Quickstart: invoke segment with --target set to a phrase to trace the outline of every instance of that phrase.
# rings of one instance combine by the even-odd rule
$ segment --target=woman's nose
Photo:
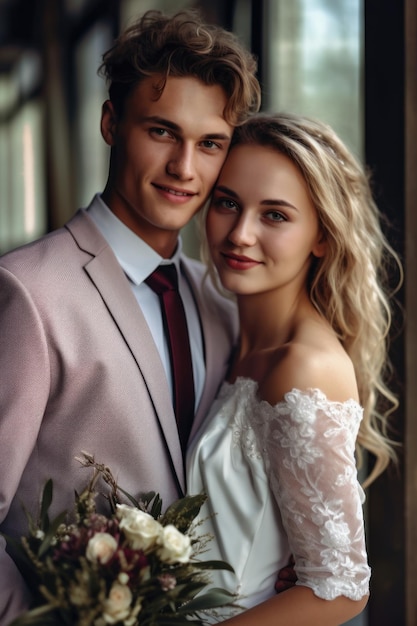
[[[228,238],[234,245],[239,246],[252,246],[256,241],[256,230],[255,225],[253,219],[249,216],[244,215],[240,214],[242,215],[238,215],[235,223],[229,234]]]

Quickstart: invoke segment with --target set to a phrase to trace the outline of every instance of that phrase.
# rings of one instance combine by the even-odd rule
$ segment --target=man
[[[194,430],[207,411],[226,372],[237,328],[234,306],[219,296],[208,282],[202,285],[203,267],[182,254],[179,232],[206,201],[226,156],[233,128],[259,107],[259,86],[255,77],[256,63],[232,35],[220,28],[205,26],[195,14],[184,12],[170,18],[151,11],[125,32],[105,55],[102,69],[110,84],[110,99],[103,104],[101,125],[103,138],[111,148],[108,180],[103,194],[94,198],[88,209],[79,211],[65,227],[0,258],[0,531],[17,537],[27,531],[22,504],[35,515],[41,490],[48,477],[54,480],[54,498],[50,515],[72,507],[74,489],[80,490],[89,478],[74,458],[84,449],[110,467],[122,487],[134,495],[154,489],[160,493],[165,506],[185,492],[183,454],[173,408],[172,371],[158,295],[144,282],[160,264],[174,264],[179,274],[179,289],[185,305],[192,352],[196,416]],[[5,626],[29,604],[29,594],[1,538],[0,567],[0,626]]]

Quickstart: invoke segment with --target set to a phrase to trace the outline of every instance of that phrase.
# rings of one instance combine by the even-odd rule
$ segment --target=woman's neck
[[[241,356],[251,352],[255,352],[280,347],[290,341],[301,319],[305,319],[306,315],[314,316],[318,315],[307,294],[303,292],[294,294],[286,293],[280,290],[250,295],[242,295],[237,297],[240,325],[241,347]]]
[[[283,356],[293,341],[302,341],[306,327],[311,332],[311,321],[322,325],[324,320],[312,304],[307,294],[303,293],[296,296],[290,297],[288,292],[285,296],[281,293],[266,292],[250,296],[241,296],[237,298],[240,322],[240,341],[227,379],[232,382],[239,376],[247,377],[260,382],[268,375],[276,360],[278,355]]]

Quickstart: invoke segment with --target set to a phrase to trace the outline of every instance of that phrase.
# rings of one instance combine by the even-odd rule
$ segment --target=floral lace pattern
[[[257,398],[257,382],[241,378],[232,385],[224,384],[219,399],[225,400],[236,393],[236,410],[231,421],[234,445],[239,446],[250,461],[262,456],[271,487],[281,512],[283,522],[295,560],[298,583],[309,587],[320,597],[329,600],[341,595],[357,600],[368,593],[370,573],[366,555],[362,506],[365,496],[358,482],[354,454],[356,438],[363,411],[356,401],[352,400],[342,403],[329,401],[319,389],[304,391],[294,389],[286,395],[284,401],[272,406]]]

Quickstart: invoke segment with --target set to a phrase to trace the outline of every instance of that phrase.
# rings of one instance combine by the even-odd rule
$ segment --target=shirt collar
[[[142,239],[126,226],[109,208],[98,193],[87,209],[89,215],[113,251],[118,261],[126,274],[133,283],[139,285],[161,264],[174,264],[179,272],[180,268],[180,260],[182,249],[182,241],[180,236],[176,250],[172,257],[166,260],[162,257]]]

